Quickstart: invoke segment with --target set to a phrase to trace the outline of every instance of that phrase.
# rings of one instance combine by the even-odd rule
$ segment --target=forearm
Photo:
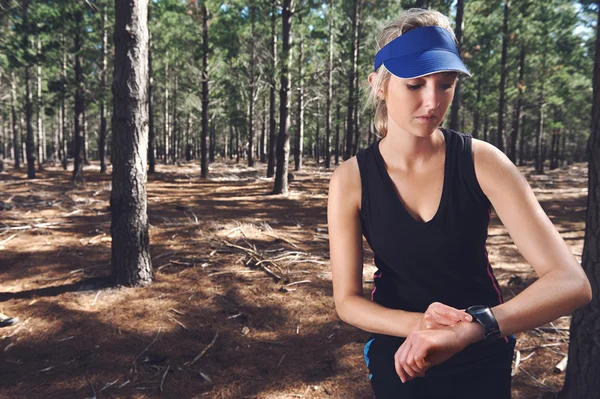
[[[336,303],[336,309],[339,316],[346,322],[365,331],[401,337],[407,337],[419,324],[422,313],[387,308],[366,299],[360,296],[354,295],[345,298]]]
[[[588,280],[564,271],[553,271],[544,275],[519,294],[507,302],[497,306],[492,309],[501,330],[502,336],[506,336],[534,328],[552,321],[564,315],[569,314],[574,310],[589,303],[591,292]]]

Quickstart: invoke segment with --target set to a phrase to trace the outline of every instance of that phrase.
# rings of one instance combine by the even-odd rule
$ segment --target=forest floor
[[[158,165],[156,174],[149,177],[148,192],[151,250],[155,282],[146,288],[116,288],[110,285],[111,240],[109,202],[111,183],[109,174],[100,174],[97,163],[84,168],[85,183],[75,186],[70,183],[71,172],[50,166],[33,180],[25,179],[26,168],[0,173],[0,312],[21,318],[18,325],[0,329],[0,398],[278,398],[373,398],[362,353],[368,334],[339,320],[334,309],[329,263],[326,211],[328,183],[331,173],[308,162],[303,171],[296,172],[289,197],[267,195],[272,188],[272,179],[265,178],[266,165],[251,168],[228,161],[211,165],[209,181],[199,179],[199,164]],[[563,317],[548,326],[517,335],[521,363],[513,380],[513,398],[553,398],[562,385],[564,374],[552,371],[567,352],[569,317]],[[529,167],[522,168],[541,203],[579,260],[583,246],[587,189],[587,165],[579,164],[535,176]],[[506,301],[531,284],[536,274],[521,256],[495,215],[489,229],[488,252]],[[364,293],[367,298],[372,290],[373,256],[365,243]],[[269,272],[282,277],[278,281]]]

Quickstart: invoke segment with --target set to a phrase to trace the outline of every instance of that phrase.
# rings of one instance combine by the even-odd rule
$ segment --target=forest
[[[438,10],[452,21],[459,52],[472,77],[461,76],[443,125],[495,145],[522,171],[544,209],[598,290],[600,285],[598,179],[600,123],[599,3],[589,0],[113,0],[0,0],[0,314],[18,317],[19,323],[0,331],[0,398],[148,397],[217,398],[372,398],[362,350],[368,334],[341,321],[334,311],[328,243],[327,186],[334,169],[379,139],[367,98],[379,28],[405,10],[418,7]],[[600,347],[595,339],[600,303],[596,297],[590,305],[549,324],[520,334],[513,366],[513,398],[597,398],[600,391]],[[493,213],[488,236],[489,257],[505,300],[511,300],[535,281],[535,275],[497,216]],[[364,242],[364,297],[373,290],[374,254]]]

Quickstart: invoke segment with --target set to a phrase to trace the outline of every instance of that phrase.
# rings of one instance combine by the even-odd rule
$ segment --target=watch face
[[[469,312],[473,314],[482,314],[486,313],[487,307],[479,305],[475,305],[477,306],[472,306],[468,308]]]

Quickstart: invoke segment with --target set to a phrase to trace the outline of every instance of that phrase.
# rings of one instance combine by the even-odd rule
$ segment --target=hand
[[[481,339],[483,335],[481,326],[477,323],[459,323],[453,326],[434,330],[433,329],[416,331],[411,332],[405,341],[397,351],[394,357],[395,369],[403,383],[418,377],[424,376],[427,369],[434,365],[442,363],[463,349],[470,344],[476,342]]]
[[[462,321],[471,322],[473,317],[463,310],[457,309],[439,302],[433,302],[422,315],[414,330],[438,329],[453,325]]]

